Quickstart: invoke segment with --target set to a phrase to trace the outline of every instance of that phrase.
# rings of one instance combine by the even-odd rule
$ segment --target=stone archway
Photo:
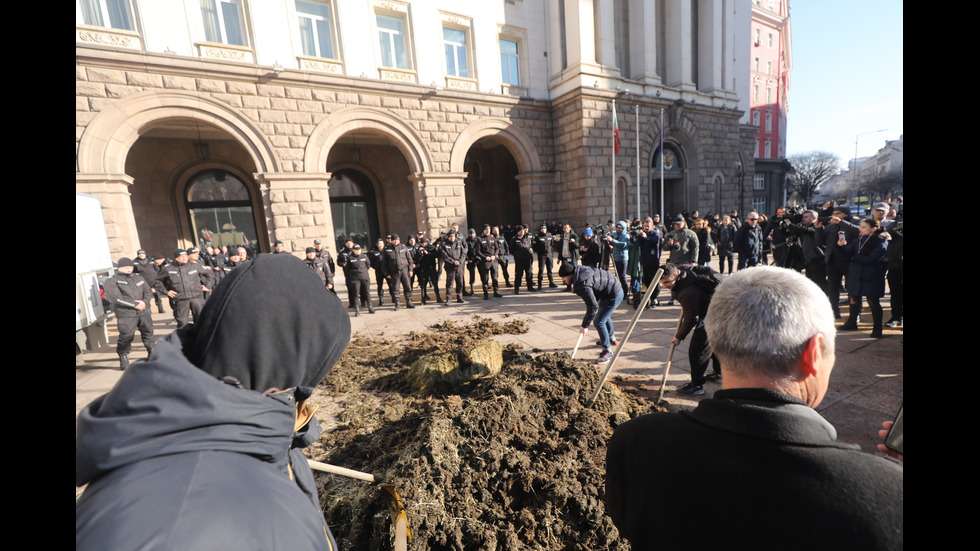
[[[527,134],[509,120],[492,118],[479,120],[466,127],[455,140],[450,156],[450,173],[465,173],[467,157],[473,147],[482,140],[491,139],[503,145],[513,158],[517,165],[517,174],[520,208],[520,219],[526,223],[534,220],[533,195],[534,185],[544,181],[549,181],[554,175],[543,173],[540,159],[533,142]]]
[[[221,103],[208,98],[181,92],[145,92],[123,98],[98,113],[86,127],[79,140],[76,158],[76,191],[93,194],[99,197],[103,207],[111,252],[115,259],[141,247],[132,201],[130,186],[134,183],[134,178],[126,172],[126,163],[131,149],[147,129],[173,122],[191,122],[216,129],[238,145],[259,173],[279,171],[279,162],[269,141],[256,125],[242,114]]]

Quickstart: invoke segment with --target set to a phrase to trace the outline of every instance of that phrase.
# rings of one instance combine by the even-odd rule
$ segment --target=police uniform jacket
[[[534,252],[543,255],[550,255],[553,249],[554,236],[549,233],[541,233],[540,231],[532,238],[532,248]]]
[[[112,305],[118,317],[136,318],[141,312],[135,309],[137,300],[142,300],[148,308],[153,297],[149,283],[140,275],[134,272],[128,275],[120,272],[105,280],[103,286],[106,298]]]
[[[532,243],[532,238],[529,234],[525,234],[523,237],[515,236],[512,241],[511,246],[515,260],[529,263],[533,260]]]
[[[414,264],[414,260],[408,247],[400,243],[397,247],[390,244],[384,249],[382,259],[382,268],[385,276],[394,276],[400,272],[407,272],[412,271]]]
[[[476,238],[476,259],[482,262],[489,262],[486,258],[499,256],[500,252],[499,243],[496,237],[492,235],[481,235]]]
[[[202,274],[198,263],[190,262],[183,264],[174,261],[172,264],[165,266],[162,276],[162,280],[167,292],[171,290],[177,291],[176,300],[204,299],[202,284],[205,284],[206,278]]]
[[[333,278],[322,258],[315,255],[313,259],[304,258],[303,262],[315,272],[325,286],[328,284],[333,285]]]
[[[353,279],[368,280],[370,272],[370,260],[367,255],[362,252],[362,254],[351,254],[347,260],[347,270],[346,274]]]
[[[447,239],[443,244],[441,253],[446,269],[451,270],[462,269],[465,264],[467,253],[466,249],[458,237],[456,241],[452,242]],[[459,262],[458,269],[454,264],[454,262]]]

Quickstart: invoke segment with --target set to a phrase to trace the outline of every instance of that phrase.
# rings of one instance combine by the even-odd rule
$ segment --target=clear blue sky
[[[838,154],[844,167],[855,155],[855,138],[858,133],[858,157],[873,155],[888,140],[898,139],[903,132],[903,0],[790,0],[793,60],[789,98],[787,155],[817,150]],[[870,133],[881,129],[888,129],[880,133]]]

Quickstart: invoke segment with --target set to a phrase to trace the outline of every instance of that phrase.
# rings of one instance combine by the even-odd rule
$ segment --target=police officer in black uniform
[[[498,278],[496,264],[496,260],[499,256],[499,243],[496,237],[491,234],[491,228],[489,224],[485,224],[482,233],[476,240],[476,260],[480,275],[482,286],[484,300],[489,300],[488,290],[492,282],[493,296],[496,298],[502,298],[498,290]]]
[[[371,267],[374,271],[379,301],[379,306],[383,305],[383,298],[385,278],[382,265],[382,260],[386,242],[384,238],[379,237],[376,242],[376,246],[370,250],[367,254]]]
[[[413,273],[414,261],[408,247],[400,243],[400,237],[396,234],[391,234],[391,241],[384,251],[382,262],[382,266],[386,281],[388,281],[390,293],[396,312],[400,306],[398,296],[399,286],[403,285],[407,308],[414,308],[411,299],[411,277]]]
[[[199,319],[200,313],[204,303],[205,279],[196,263],[192,264],[187,251],[183,249],[176,249],[174,253],[173,263],[166,267],[162,275],[162,281],[167,291],[167,295],[173,300],[174,311],[178,329],[188,324],[189,316],[193,315],[195,322]]]
[[[532,243],[532,247],[536,255],[536,259],[538,263],[537,280],[539,291],[543,283],[543,270],[547,270],[550,288],[558,287],[554,282],[552,271],[552,257],[553,243],[554,239],[552,234],[548,233],[546,223],[541,223],[538,234],[534,236]]]
[[[355,294],[354,309],[356,317],[360,315],[360,305],[366,305],[370,313],[375,313],[370,296],[370,259],[362,251],[360,244],[354,244],[352,248],[352,253],[347,259],[346,268],[352,283],[352,288]]]
[[[507,236],[501,234],[501,230],[499,226],[494,226],[492,229],[492,235],[498,239],[499,249],[498,266],[499,266],[504,278],[506,287],[511,287],[511,284],[508,272],[509,261],[506,256],[511,255]]]
[[[475,280],[476,266],[476,244],[478,240],[475,229],[470,228],[468,237],[465,239],[466,244],[467,260],[466,267],[469,274],[469,291],[464,290],[463,294],[466,296],[471,296],[474,294],[473,285]]]
[[[427,287],[430,283],[434,290],[437,302],[442,302],[439,290],[438,277],[436,270],[436,260],[439,254],[435,246],[431,244],[427,238],[423,237],[420,241],[419,245],[416,250],[415,257],[417,276],[422,296],[421,301],[424,306],[430,298],[427,292]]]
[[[511,250],[513,253],[515,264],[514,293],[518,295],[521,286],[522,274],[526,280],[527,291],[536,291],[532,284],[531,266],[533,259],[532,238],[528,233],[528,228],[523,225],[518,225],[517,229],[517,233],[512,240],[511,245]]]
[[[112,305],[116,315],[119,336],[116,349],[120,362],[120,369],[126,369],[129,364],[129,356],[135,332],[139,328],[142,341],[147,351],[147,356],[151,354],[155,343],[150,305],[152,298],[151,286],[142,276],[134,272],[134,261],[124,257],[117,262],[117,273],[103,283],[106,298]]]
[[[447,240],[442,244],[441,252],[447,277],[446,280],[446,298],[445,305],[450,305],[455,287],[456,299],[456,303],[464,303],[463,297],[464,285],[463,275],[467,257],[467,252],[456,232],[451,230],[447,234]]]

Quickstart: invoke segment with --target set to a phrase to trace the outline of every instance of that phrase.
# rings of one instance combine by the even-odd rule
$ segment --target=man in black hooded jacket
[[[323,518],[311,470],[301,450],[318,439],[321,430],[306,399],[335,364],[350,340],[350,320],[341,302],[302,261],[292,255],[261,255],[230,272],[208,300],[197,323],[176,331],[160,341],[148,361],[134,362],[111,391],[83,408],[76,425],[76,485],[89,484],[76,504],[76,550],[131,549],[338,549]]]

